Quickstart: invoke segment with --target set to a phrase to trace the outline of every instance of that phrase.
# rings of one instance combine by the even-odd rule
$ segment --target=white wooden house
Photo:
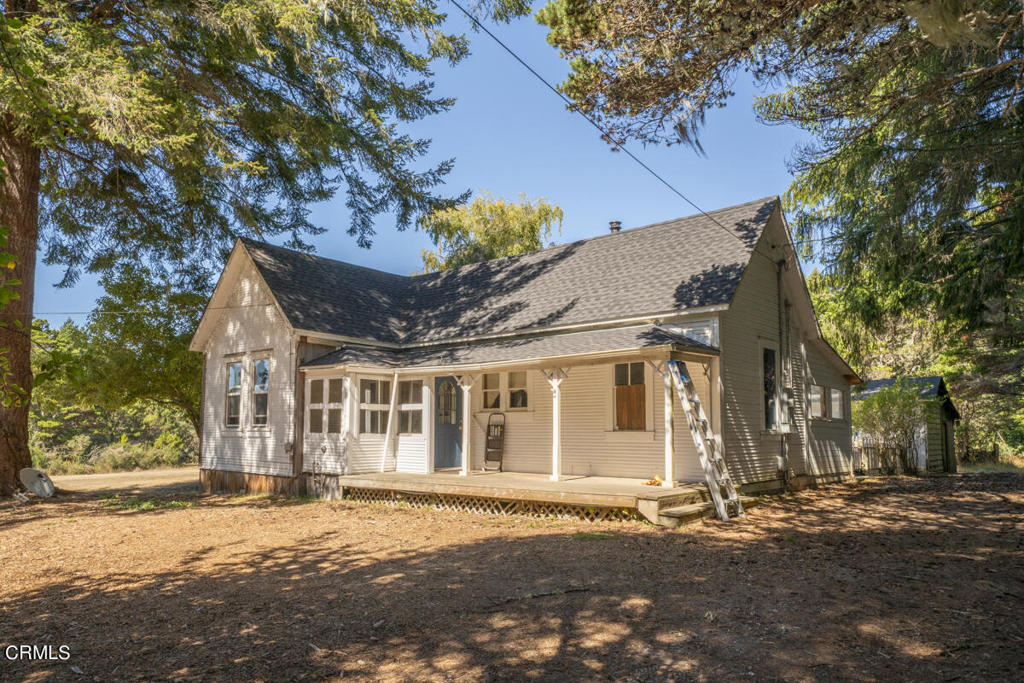
[[[734,478],[747,490],[844,477],[853,472],[848,388],[859,379],[822,337],[777,197],[703,214],[610,234],[434,274],[400,276],[252,241],[237,241],[191,344],[204,357],[201,479],[207,488],[305,492],[317,476],[331,491],[374,476],[396,489],[430,481],[434,492],[481,480],[486,423],[493,412],[506,419],[502,472],[531,475],[537,489],[564,500],[582,481],[627,489],[657,474],[666,486],[703,480],[694,444],[663,368],[669,359],[686,360]],[[827,390],[838,407],[826,417],[808,418],[808,392]]]

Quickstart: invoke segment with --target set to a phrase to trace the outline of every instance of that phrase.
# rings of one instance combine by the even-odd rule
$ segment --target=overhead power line
[[[613,144],[616,150],[620,150],[672,192],[721,229],[745,246],[749,246],[745,240],[720,222],[688,197],[665,178],[637,156],[623,144],[616,141],[608,131],[594,118],[578,108],[573,102],[489,29],[469,11],[456,0],[448,0],[456,7],[478,28],[487,35],[568,106],[570,110],[580,115],[597,130],[601,133],[603,138]],[[752,251],[774,263],[774,259],[752,248]]]

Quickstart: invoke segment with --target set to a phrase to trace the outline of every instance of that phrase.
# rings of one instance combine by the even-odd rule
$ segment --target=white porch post
[[[568,371],[562,368],[542,372],[548,381],[552,391],[553,402],[552,413],[552,473],[549,479],[556,482],[561,481],[561,431],[560,426],[561,410],[560,399],[561,395],[560,386],[563,380],[567,377]]]
[[[472,418],[471,401],[471,391],[474,381],[474,377],[470,375],[464,375],[457,378],[460,387],[462,391],[462,431],[461,440],[462,460],[460,472],[460,476],[468,476],[470,472],[471,456],[471,422]]]
[[[385,433],[385,438],[380,471],[385,472],[390,454],[395,445],[397,431],[396,414],[398,391],[398,374],[396,371],[392,376],[391,393],[389,404],[388,420]],[[397,458],[396,465],[395,469],[397,469]]]
[[[664,387],[664,402],[665,474],[662,487],[675,487],[675,469],[674,418],[674,390],[672,377],[666,363],[661,371]]]

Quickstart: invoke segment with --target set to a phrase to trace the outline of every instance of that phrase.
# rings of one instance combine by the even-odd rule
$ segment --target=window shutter
[[[641,384],[615,386],[616,400],[616,424],[618,430],[644,431],[646,427],[645,385]]]

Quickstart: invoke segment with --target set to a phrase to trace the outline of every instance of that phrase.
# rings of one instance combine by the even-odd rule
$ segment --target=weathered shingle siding
[[[251,265],[245,264],[225,311],[219,311],[219,322],[207,345],[203,403],[203,440],[201,468],[285,476],[292,475],[292,456],[286,452],[286,444],[294,441],[294,408],[295,362],[290,328],[276,308],[266,288]],[[271,358],[268,423],[266,427],[252,427],[252,360],[264,356]],[[227,362],[241,360],[243,373],[240,428],[225,427]]]
[[[778,479],[784,439],[790,469],[796,474],[822,475],[851,472],[852,445],[849,422],[823,423],[807,418],[806,401],[808,384],[815,383],[841,388],[848,393],[848,383],[811,341],[817,333],[812,320],[803,320],[791,310],[788,325],[789,348],[787,353],[785,339],[780,340],[778,283],[775,262],[784,257],[785,247],[771,247],[785,244],[786,239],[780,213],[776,212],[766,227],[757,250],[768,258],[753,255],[728,310],[721,315],[721,352],[724,419],[723,438],[727,462],[732,473],[741,482],[746,483]],[[784,382],[791,386],[793,423],[789,434],[768,433],[764,428],[761,382],[762,344],[778,345],[780,362],[788,355],[791,378]],[[792,302],[807,294],[783,283],[783,297]]]

